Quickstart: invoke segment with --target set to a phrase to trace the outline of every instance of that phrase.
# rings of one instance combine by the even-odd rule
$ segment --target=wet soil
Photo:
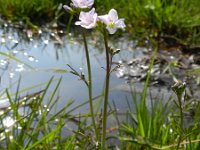
[[[200,71],[198,71],[200,67],[200,47],[192,47],[180,43],[174,39],[166,38],[162,38],[164,39],[159,40],[158,51],[156,56],[154,65],[152,69],[149,85],[151,87],[151,91],[158,93],[164,93],[169,96],[172,92],[171,88],[174,83],[178,81],[186,82],[187,87],[187,91],[188,97],[199,99],[200,97],[200,89],[198,81],[199,79]],[[122,60],[118,62],[119,67],[116,74],[120,78],[125,79],[129,84],[121,86],[120,89],[122,90],[129,91],[131,90],[129,86],[131,85],[140,91],[142,91],[142,87],[139,86],[138,83],[144,84],[147,76],[153,53],[153,49],[150,48],[143,52],[144,56],[128,60]]]

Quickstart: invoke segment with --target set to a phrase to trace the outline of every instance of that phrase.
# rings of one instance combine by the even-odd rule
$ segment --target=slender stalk
[[[86,37],[84,31],[83,32],[83,38],[85,51],[87,64],[88,76],[88,86],[87,86],[88,88],[89,102],[91,115],[93,127],[94,127],[95,134],[97,141],[99,141],[98,130],[96,126],[95,118],[94,113],[93,103],[92,90],[92,76],[91,69],[90,60],[88,48]]]
[[[180,95],[178,95],[179,111],[180,113],[180,119],[181,133],[183,130],[183,113],[182,100],[182,94]]]
[[[177,104],[175,100],[175,102],[179,109],[180,115],[180,124],[182,132],[183,130],[183,108],[182,99],[185,101],[183,94],[184,94],[186,86],[187,85],[183,82],[178,81],[178,82],[175,83],[172,87],[172,89],[176,95],[178,100],[178,102]]]
[[[104,41],[106,52],[106,79],[105,92],[104,99],[103,114],[103,127],[102,131],[103,130],[101,142],[102,142],[101,145],[101,149],[104,150],[105,148],[106,136],[107,120],[107,109],[108,103],[109,87],[110,77],[111,61],[109,51],[107,36],[107,33],[105,29],[104,30]]]
[[[69,33],[71,24],[72,23],[73,15],[74,14],[70,14],[70,17],[67,25],[66,32]]]
[[[178,143],[176,149],[178,150],[179,149],[182,138],[183,128],[183,114],[182,101],[182,94],[179,94],[178,96],[177,94],[179,106],[180,118],[180,122],[181,132]]]
[[[181,129],[180,135],[179,137],[179,141],[176,149],[178,150],[182,139],[183,131],[184,133],[183,122],[184,117],[183,119],[184,115],[183,114],[183,108],[182,99],[185,101],[183,94],[184,94],[186,86],[185,82],[179,82],[181,81],[177,82],[172,86],[172,89],[175,93],[177,95],[178,103],[175,102],[177,105],[179,109],[180,114],[180,118],[179,125]]]

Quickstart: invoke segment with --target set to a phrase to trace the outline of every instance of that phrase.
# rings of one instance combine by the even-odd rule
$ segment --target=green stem
[[[177,94],[179,106],[180,116],[180,121],[181,133],[179,139],[178,144],[176,149],[178,150],[182,139],[183,129],[183,114],[182,101],[181,102],[182,98],[182,94],[179,94],[178,96]]]
[[[99,141],[98,132],[96,125],[94,113],[93,104],[92,89],[92,76],[91,69],[90,60],[88,48],[86,38],[84,31],[83,30],[83,35],[84,45],[86,57],[87,64],[88,76],[88,92],[89,98],[90,110],[91,114],[92,122],[94,129],[97,141]]]
[[[180,120],[181,132],[183,132],[183,114],[182,101],[182,94],[178,96],[179,107],[180,115]]]
[[[67,25],[66,32],[69,33],[71,24],[73,18],[73,14],[70,14],[70,16],[69,21]]]
[[[104,41],[106,52],[106,79],[105,92],[104,99],[103,114],[103,127],[102,131],[103,129],[102,138],[101,149],[104,150],[105,150],[106,135],[107,121],[107,110],[108,102],[109,88],[110,76],[111,62],[110,62],[111,60],[110,59],[109,50],[107,38],[107,33],[105,29],[104,31]]]

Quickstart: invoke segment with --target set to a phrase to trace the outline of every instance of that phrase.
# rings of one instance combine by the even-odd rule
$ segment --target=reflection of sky
[[[83,46],[80,39],[73,41],[65,37],[63,46],[59,47],[55,45],[49,36],[42,37],[40,41],[32,39],[32,41],[28,42],[21,41],[17,38],[16,34],[10,33],[5,34],[1,33],[0,41],[2,42],[0,46],[0,51],[3,52],[13,54],[17,58],[22,61],[30,65],[36,69],[36,71],[29,68],[25,65],[22,65],[12,60],[5,60],[6,57],[0,55],[1,60],[0,65],[1,68],[6,68],[6,70],[2,69],[0,70],[1,78],[1,90],[7,87],[11,84],[18,80],[20,74],[22,78],[21,81],[21,89],[26,88],[37,84],[46,82],[53,76],[57,78],[63,77],[62,83],[60,87],[59,92],[61,97],[58,106],[59,107],[65,106],[62,104],[65,103],[71,98],[75,99],[77,104],[79,104],[87,99],[87,89],[83,82],[79,81],[77,76],[75,76],[69,73],[56,73],[51,70],[54,69],[65,69],[70,70],[67,64],[68,64],[78,71],[81,71],[80,68],[83,68],[83,72],[87,74],[85,55]],[[104,82],[105,70],[101,67],[105,67],[105,54],[100,52],[94,45],[89,45],[90,52],[91,64],[92,68],[93,82],[93,87],[94,97],[101,93]],[[114,58],[114,61],[118,61],[121,59],[125,59],[135,57],[135,55],[140,55],[140,52],[136,52],[134,53],[127,50],[127,43],[121,41],[116,48],[121,48],[121,52]],[[127,93],[120,92],[116,92],[110,93],[110,99],[116,101],[120,106],[124,104],[125,97],[127,96]],[[124,82],[122,79],[118,79],[113,72],[111,78],[110,87],[113,87]],[[18,44],[15,48],[14,46],[18,41]],[[11,89],[14,91],[14,88]],[[41,87],[38,89],[42,89]],[[49,91],[53,90],[53,88]]]

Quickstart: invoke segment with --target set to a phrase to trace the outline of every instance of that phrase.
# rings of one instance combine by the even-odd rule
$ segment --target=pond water
[[[62,82],[59,89],[60,98],[57,107],[62,108],[64,103],[66,103],[71,99],[75,100],[74,106],[88,100],[87,88],[82,81],[80,81],[78,77],[68,72],[63,72],[63,70],[71,71],[67,64],[68,64],[79,72],[82,72],[87,75],[85,53],[81,36],[73,36],[72,34],[64,35],[64,31],[60,30],[49,31],[41,29],[37,36],[32,36],[32,32],[26,29],[26,34],[23,34],[23,38],[16,30],[4,27],[0,29],[0,52],[3,52],[0,56],[0,64],[1,84],[0,88],[1,92],[8,87],[13,94],[16,90],[17,81],[21,75],[20,89],[21,90],[44,83],[48,82],[53,75],[55,80],[62,77]],[[104,84],[105,76],[105,56],[103,45],[100,40],[92,37],[88,37],[93,79],[93,95],[97,96],[102,93],[102,88]],[[118,39],[117,42],[111,43],[113,47],[122,50],[119,54],[114,57],[114,62],[117,62],[123,59],[126,60],[142,56],[142,49],[135,49],[136,42],[128,41],[125,39]],[[119,79],[114,71],[111,76],[110,89],[111,89],[110,96],[110,102],[115,101],[117,107],[122,109],[128,106],[125,102],[127,98],[130,99],[132,95],[128,92],[124,92],[115,88],[119,85],[125,83],[125,79]],[[41,90],[43,86],[39,86],[23,93],[24,95],[33,92]],[[50,91],[54,89],[56,82],[51,87]],[[88,111],[87,109],[83,108],[79,111]],[[4,56],[8,54],[13,57]],[[2,95],[1,99],[3,99]]]

